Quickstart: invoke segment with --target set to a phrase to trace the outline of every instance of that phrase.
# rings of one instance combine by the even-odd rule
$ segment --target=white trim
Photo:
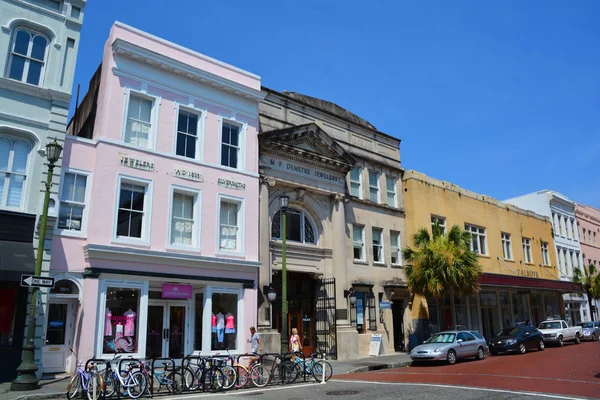
[[[117,175],[114,202],[113,228],[111,235],[111,242],[125,244],[150,245],[150,239],[152,216],[152,206],[153,182],[154,181],[138,177],[118,173]],[[142,238],[121,237],[123,238],[117,236],[119,201],[121,184],[124,181],[142,185],[145,187],[144,205],[144,215],[142,221]]]
[[[215,253],[216,255],[245,256],[245,199],[243,198],[217,193],[217,215],[216,222],[217,220],[216,233],[216,248]],[[238,213],[237,217],[238,233],[236,240],[237,249],[234,251],[222,250],[220,247],[220,218],[221,202],[223,201],[238,204]]]
[[[377,171],[369,169],[367,169],[368,173],[367,177],[368,185],[368,200],[374,202],[371,198],[371,188],[373,187],[371,184],[370,174],[373,173],[377,175],[376,181],[377,187],[376,185],[377,191],[377,199],[376,203],[379,204],[381,203],[381,192],[380,183],[381,173]]]
[[[221,167],[229,171],[246,171],[246,159],[247,145],[246,140],[247,122],[237,121],[234,114],[232,117],[226,117],[220,114],[218,116],[218,150],[219,154],[218,158],[218,162]],[[238,146],[238,152],[237,167],[235,168],[222,165],[222,136],[223,122],[239,127]]]
[[[488,250],[488,246],[487,231],[486,227],[476,225],[469,223],[464,223],[464,230],[469,232],[472,236],[477,234],[479,252],[475,252],[479,255],[487,256],[489,254]],[[485,242],[485,249],[481,249],[481,244],[479,239],[483,235]],[[468,227],[477,229],[477,232],[472,232],[472,230],[467,228]],[[472,251],[472,238],[470,244],[470,248]],[[483,233],[479,233],[479,229],[483,229]]]
[[[397,208],[398,206],[398,193],[397,186],[398,180],[396,176],[385,174],[386,201],[387,199],[386,205]],[[388,189],[388,179],[394,180],[393,181],[393,192],[394,196],[393,199],[393,203],[392,205],[388,204],[390,203],[389,193],[391,192]]]
[[[91,172],[74,168],[68,166],[64,166],[61,171],[60,181],[61,183],[58,193],[58,211],[56,224],[54,230],[54,234],[62,236],[78,237],[83,238],[87,238],[87,229],[89,214],[92,180],[93,177]],[[79,231],[76,230],[64,229],[59,228],[60,210],[62,198],[62,191],[64,179],[66,173],[71,173],[79,175],[86,175],[86,183],[84,203],[84,208],[82,218],[82,225]]]
[[[13,175],[24,176],[23,184],[21,192],[19,206],[8,206],[8,193],[10,186],[10,182],[7,183],[7,179],[5,175],[3,190],[0,194],[0,209],[21,212],[25,209],[26,204],[25,199],[28,199],[31,192],[36,189],[31,186],[36,179],[32,177],[33,173],[32,162],[35,167],[35,160],[32,160],[32,157],[35,153],[36,143],[33,142],[26,137],[8,133],[3,133],[0,129],[0,139],[5,139],[9,141],[10,145],[8,160],[8,165],[12,169],[4,171],[9,175]],[[24,173],[16,173],[12,171],[15,152],[15,145],[20,142],[23,142],[29,146]],[[27,132],[20,129],[15,130],[9,127],[7,128],[8,132],[13,132],[18,134],[20,132]],[[4,198],[5,193],[7,198]]]
[[[401,235],[401,231],[395,230],[390,230],[390,259],[391,265],[396,266],[402,266],[402,256]],[[398,262],[394,263],[392,260],[392,253],[393,249],[392,242],[392,236],[393,232],[397,234],[397,243],[396,243],[398,250],[398,257],[397,255]]]
[[[501,241],[503,253],[503,259],[513,261],[514,259],[514,254],[512,246],[512,236],[510,233],[501,231]],[[506,257],[506,253],[504,245],[505,242],[507,242],[508,246],[509,257]],[[507,238],[504,237],[504,235],[507,235]]]
[[[168,203],[167,224],[168,230],[166,248],[168,250],[177,250],[200,251],[201,236],[202,208],[202,194],[201,190],[175,184],[170,184],[170,195]],[[193,213],[193,220],[194,226],[192,234],[192,245],[188,246],[186,245],[174,244],[171,242],[172,222],[173,198],[175,193],[179,193],[193,196],[194,200]]]
[[[210,311],[208,315],[208,332],[211,333],[211,324],[210,319],[212,316],[212,310],[214,309],[213,300],[213,296],[215,293],[226,294],[233,294],[237,295],[237,315],[234,317],[237,319],[236,338],[236,348],[231,353],[244,353],[241,348],[241,338],[243,335],[240,331],[242,327],[245,327],[244,322],[243,303],[244,305],[244,288],[239,286],[235,287],[208,285],[206,286],[210,288],[210,302],[209,307]],[[212,354],[223,353],[223,350],[212,350],[212,342],[210,342],[208,348],[203,348],[202,353]],[[211,334],[208,335],[210,341]]]
[[[44,81],[46,73],[46,69],[49,59],[49,51],[52,40],[48,36],[48,35],[25,25],[16,25],[11,33],[11,38],[9,48],[9,54],[4,74],[5,78],[10,79],[29,85],[39,87],[44,87]],[[9,77],[12,66],[13,56],[16,39],[16,35],[21,31],[25,31],[30,35],[30,39],[28,42],[27,55],[17,54],[26,59],[23,68],[21,79],[17,80]],[[44,53],[44,60],[42,60],[42,67],[40,73],[39,79],[37,84],[32,84],[27,82],[27,78],[29,70],[32,49],[33,47],[33,39],[38,35],[44,38],[46,42]],[[40,60],[34,59],[35,61],[40,62]]]
[[[129,144],[135,148],[143,148],[156,149],[159,114],[160,106],[162,102],[162,96],[156,94],[152,94],[147,90],[147,86],[142,83],[141,88],[137,89],[126,86],[124,88],[124,95],[126,96],[123,114],[121,142]],[[148,146],[144,147],[134,145],[125,141],[129,108],[129,104],[132,93],[137,96],[152,101],[151,118],[151,125],[148,140]]]
[[[204,153],[205,127],[208,114],[207,108],[199,108],[195,106],[193,98],[190,98],[188,104],[184,104],[176,100],[174,103],[174,125],[173,148],[173,154],[177,157],[181,157],[187,160],[194,160],[202,162],[204,158]],[[198,120],[196,135],[196,153],[194,158],[184,157],[186,156],[177,155],[177,147],[178,125],[180,111],[185,111],[192,114],[197,114]]]
[[[353,260],[362,262],[366,261],[366,251],[364,225],[356,224],[352,224],[352,238],[353,248],[352,246],[353,252],[352,250],[353,256]],[[355,258],[354,255],[355,244],[357,244],[354,239],[354,231],[355,227],[360,229],[361,237],[361,241],[362,249],[361,254],[362,252],[362,258]]]
[[[385,256],[384,232],[383,228],[372,226],[371,229],[371,244],[372,244],[371,248],[373,252],[373,264],[376,265],[386,265]],[[373,248],[375,246],[374,241],[373,234],[375,230],[379,231],[380,233],[380,249],[381,247],[380,261],[375,261],[374,253]]]
[[[349,178],[350,186],[349,184],[350,194],[351,196],[355,196],[352,193],[352,184],[354,183],[358,183],[358,196],[356,196],[360,199],[363,199],[363,193],[362,176],[362,172],[363,168],[359,165],[356,165],[349,173]],[[352,180],[352,171],[354,170],[358,170],[358,173],[359,177],[358,182]]]

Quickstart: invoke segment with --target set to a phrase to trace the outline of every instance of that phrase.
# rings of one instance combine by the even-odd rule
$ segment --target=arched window
[[[36,32],[22,28],[19,28],[14,32],[8,71],[8,78],[39,86],[42,80],[44,69],[46,52],[48,41],[44,36]]]
[[[310,244],[316,244],[317,238],[316,230],[313,225],[310,219],[305,212],[297,209],[289,208],[286,213],[287,217],[286,222],[286,240]],[[277,211],[273,216],[272,229],[272,239],[281,239],[281,212]]]
[[[26,141],[19,139],[6,136],[0,136],[0,206],[21,208],[21,205],[24,191],[27,172],[28,159],[31,149],[31,145]]]

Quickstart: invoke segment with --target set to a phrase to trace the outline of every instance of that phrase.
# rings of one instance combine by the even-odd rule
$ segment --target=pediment
[[[303,158],[313,162],[322,163],[330,168],[335,168],[339,171],[346,173],[353,167],[357,160],[350,154],[330,136],[316,124],[311,123],[303,125],[282,129],[260,133],[259,137],[260,149],[261,153],[277,153],[281,155],[286,155]]]

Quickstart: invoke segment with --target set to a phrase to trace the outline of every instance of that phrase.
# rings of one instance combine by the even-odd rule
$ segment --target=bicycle
[[[296,370],[296,376],[292,382],[296,380],[301,374],[308,374],[313,376],[317,382],[323,382],[323,377],[326,383],[332,376],[333,370],[331,366],[327,361],[323,360],[315,360],[316,353],[312,353],[309,360],[302,359],[301,357],[296,356],[294,360],[292,361]]]
[[[128,366],[127,371],[123,372],[119,371],[119,367],[112,364],[121,357],[116,353],[112,360],[106,362],[107,367],[104,378],[107,387],[106,392],[106,397],[112,396],[116,390],[121,389],[121,394],[126,395],[132,399],[136,399],[142,396],[146,390],[147,386],[147,380],[145,374],[139,370],[135,371],[134,369],[140,366],[140,362],[132,359]]]
[[[247,371],[250,379],[255,386],[260,388],[264,387],[268,385],[271,379],[271,374],[269,370],[266,366],[259,362],[259,363],[253,361],[248,368],[244,367]],[[262,357],[255,353],[251,353],[254,357],[258,356],[262,361]]]
[[[151,366],[150,367],[151,361],[142,361],[140,364],[140,370],[145,375],[147,383],[149,380],[153,386],[156,380],[159,384],[156,393],[159,393],[162,387],[165,386],[170,393],[179,394],[183,392],[184,388],[184,380],[183,375],[174,368],[170,369],[172,363],[166,361],[160,371],[155,368],[153,371],[153,377],[150,372]],[[154,386],[152,391],[154,394]]]
[[[84,368],[86,364],[78,359],[77,370],[69,382],[67,388],[67,392],[66,394],[68,399],[73,399],[80,396],[81,393],[85,391],[89,400],[94,400],[94,394],[97,394],[96,399],[102,396],[104,389],[104,384],[102,376],[98,372],[95,366],[91,366],[87,369],[90,370],[93,368],[93,371],[87,371]]]

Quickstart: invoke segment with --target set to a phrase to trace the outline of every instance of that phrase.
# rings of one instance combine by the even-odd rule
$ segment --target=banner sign
[[[162,298],[175,299],[192,299],[192,286],[190,285],[166,284],[162,284]]]
[[[382,335],[380,334],[371,334],[371,339],[369,351],[369,356],[378,356],[380,355],[382,339]]]

